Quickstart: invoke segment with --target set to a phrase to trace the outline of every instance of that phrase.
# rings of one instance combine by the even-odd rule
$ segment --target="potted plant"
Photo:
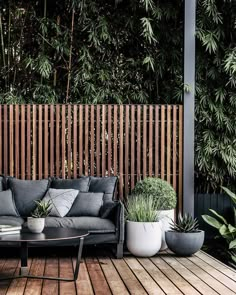
[[[45,224],[45,218],[50,214],[51,210],[51,201],[49,201],[47,202],[39,200],[41,201],[35,201],[35,202],[37,205],[35,209],[31,214],[31,217],[28,217],[27,220],[27,224],[30,231],[34,233],[40,233],[43,231]]]
[[[205,235],[204,231],[200,230],[197,219],[190,216],[191,215],[185,214],[183,217],[180,213],[176,222],[172,221],[171,230],[166,231],[165,235],[167,244],[170,250],[176,254],[182,256],[189,256],[195,253],[200,250],[203,244]]]
[[[177,201],[176,197],[176,193],[172,186],[166,181],[159,178],[151,177],[147,177],[137,183],[132,193],[135,194],[139,194],[145,197],[152,196],[155,202],[156,209],[158,213],[158,217],[161,223],[162,233],[162,241],[161,250],[165,250],[167,247],[165,240],[165,231],[169,230],[171,221],[174,219],[174,210],[176,206]]]
[[[160,224],[157,220],[157,213],[155,209],[155,200],[150,196],[145,198],[141,195],[136,195],[130,197],[127,203],[126,222],[127,246],[128,249],[133,255],[143,257],[150,257],[156,254],[159,250],[161,246],[161,229]]]

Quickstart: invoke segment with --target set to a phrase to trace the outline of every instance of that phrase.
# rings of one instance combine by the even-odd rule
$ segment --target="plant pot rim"
[[[37,218],[30,216],[32,217],[27,217],[27,219],[45,219],[45,217],[37,217]]]
[[[157,209],[157,211],[170,211],[175,209],[176,207],[175,208],[165,209]]]
[[[203,230],[199,230],[192,232],[181,232],[172,230],[168,230],[165,232],[169,232],[179,234],[195,234],[203,232],[206,232]]]
[[[149,221],[134,221],[126,220],[126,222],[133,223],[137,223],[142,224],[140,223],[144,224],[143,223],[149,224],[153,223],[157,223],[161,222],[157,220],[158,221],[147,222]]]

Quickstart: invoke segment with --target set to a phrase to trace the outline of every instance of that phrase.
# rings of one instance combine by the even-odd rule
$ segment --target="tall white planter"
[[[159,220],[161,224],[162,236],[162,241],[160,251],[162,251],[168,248],[167,244],[166,243],[165,236],[165,232],[169,230],[170,230],[170,225],[172,221],[173,219],[174,221],[174,209],[170,209],[172,210],[158,210],[158,220]]]
[[[133,255],[141,257],[150,257],[154,255],[160,250],[161,244],[162,234],[161,229],[160,222],[139,222],[127,221],[126,223],[127,243],[127,247],[128,249]]]

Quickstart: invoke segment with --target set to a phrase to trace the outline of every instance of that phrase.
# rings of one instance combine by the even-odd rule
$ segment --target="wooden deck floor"
[[[85,256],[80,269],[79,279],[74,283],[50,281],[46,280],[18,279],[11,282],[0,282],[0,294],[15,295],[25,294],[28,295],[47,294],[52,295],[61,294],[65,295],[70,294],[99,294],[104,295],[115,294],[120,295],[133,294],[137,295],[142,294],[185,294],[189,295],[202,294],[210,295],[213,294],[220,294],[227,295],[236,294],[236,271],[209,256],[203,252],[199,252],[192,257],[186,258],[179,258],[169,253],[164,253],[150,259],[142,258],[138,259],[127,255],[124,259],[118,260],[102,255]],[[64,257],[50,256],[46,258],[42,257],[33,257],[30,261],[30,273],[37,275],[53,275],[68,276],[72,275],[72,268],[74,263],[74,259]],[[9,259],[0,258],[0,274],[12,274],[18,271],[19,260],[15,259]]]

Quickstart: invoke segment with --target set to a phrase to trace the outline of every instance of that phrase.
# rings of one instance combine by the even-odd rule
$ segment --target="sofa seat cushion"
[[[5,224],[17,226],[20,226],[24,224],[24,219],[20,217],[10,216],[0,216],[0,224]]]
[[[44,196],[47,191],[49,184],[49,180],[21,180],[13,178],[9,178],[8,181],[9,187],[12,191],[13,192],[13,196],[16,206],[16,208],[20,216],[26,217],[30,216],[32,211],[36,208],[36,204],[35,201],[37,200],[41,200]]]
[[[57,227],[70,228],[74,228],[88,231],[90,233],[113,233],[116,231],[114,223],[110,220],[97,217],[87,217],[81,216],[83,217],[62,217],[64,218],[56,217],[47,217],[45,220],[45,226],[48,227]]]

